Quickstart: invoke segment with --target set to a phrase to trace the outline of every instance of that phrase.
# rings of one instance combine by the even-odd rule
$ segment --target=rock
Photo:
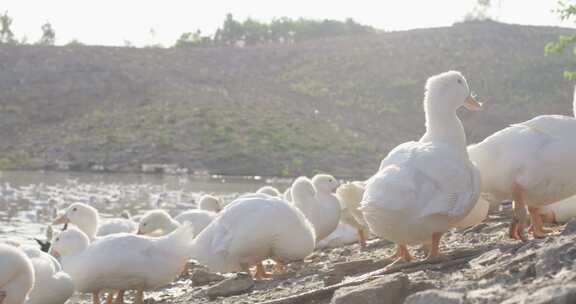
[[[563,267],[572,267],[573,263],[576,258],[576,248],[573,244],[573,239],[564,239],[567,237],[559,237],[556,244],[549,244],[546,248],[542,248],[538,254],[538,259],[535,266],[535,271],[537,276],[540,277],[550,274],[559,272]]]
[[[565,226],[564,230],[561,233],[562,236],[571,235],[575,234],[576,232],[576,218],[571,218]]]
[[[344,262],[336,263],[333,266],[336,271],[338,271],[342,272],[346,274],[352,274],[360,272],[358,269],[361,268],[368,268],[374,265],[374,261],[371,259],[363,259],[365,260],[360,260]]]
[[[463,293],[451,292],[435,289],[433,290],[428,290],[416,293],[408,297],[404,303],[405,304],[456,304],[465,303],[465,296]]]
[[[410,282],[407,276],[403,274],[395,274],[382,277],[371,282],[358,286],[348,287],[342,288],[336,291],[330,303],[334,304],[401,304],[410,293]]]
[[[213,273],[203,269],[195,269],[190,278],[194,286],[199,286],[214,282],[216,282],[224,280],[225,278],[224,276],[216,273]]]
[[[218,297],[223,297],[241,294],[251,290],[255,284],[252,278],[248,274],[242,273],[238,273],[233,277],[229,278],[207,289],[206,292],[207,295],[211,300]]]
[[[576,303],[576,284],[571,284],[569,285],[554,285],[543,288],[529,295],[525,294],[520,295],[512,298],[503,302],[503,304],[529,304],[527,303],[536,304],[567,304]]]

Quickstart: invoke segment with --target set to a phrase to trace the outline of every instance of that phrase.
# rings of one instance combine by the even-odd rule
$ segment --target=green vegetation
[[[49,22],[44,23],[41,28],[42,32],[42,35],[38,43],[38,44],[43,45],[54,45],[56,35],[54,30]]]
[[[566,35],[560,35],[556,42],[550,42],[546,45],[545,49],[546,55],[562,53],[567,49],[571,49],[573,56],[576,56],[576,32]],[[561,20],[566,20],[575,21],[576,13],[576,5],[568,3],[564,1],[559,1],[559,7],[556,11],[558,14]],[[564,78],[571,80],[576,77],[576,71],[573,70],[573,68],[567,68],[564,72]],[[570,62],[574,65],[574,59]]]
[[[343,22],[335,20],[322,20],[322,21],[303,19],[292,19],[285,17],[276,19],[269,23],[260,22],[249,18],[243,21],[235,20],[232,14],[228,14],[221,27],[212,35],[203,35],[201,31],[183,33],[176,43],[174,47],[202,47],[219,46],[254,45],[272,43],[291,43],[321,38],[348,35],[375,33],[375,29],[369,26],[361,25],[350,18]]]
[[[14,34],[11,28],[13,20],[8,14],[8,12],[4,12],[4,14],[0,15],[0,43],[14,44],[18,41],[14,38]]]

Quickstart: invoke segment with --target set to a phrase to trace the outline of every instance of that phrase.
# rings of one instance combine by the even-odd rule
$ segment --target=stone
[[[535,292],[529,295],[525,294],[520,295],[503,302],[503,304],[567,304],[576,303],[576,284],[571,284],[567,285],[554,285],[542,288]]]
[[[218,282],[224,280],[225,278],[224,276],[216,273],[213,273],[203,269],[195,269],[190,278],[194,286],[199,286],[204,285],[209,283]]]
[[[432,289],[416,293],[411,295],[405,300],[404,304],[458,304],[465,303],[465,294],[461,293],[445,291],[436,289]]]
[[[576,233],[576,218],[571,218],[565,226],[563,231],[561,233],[562,236],[572,235]]]
[[[563,304],[576,303],[576,284],[572,284],[568,285],[558,285],[546,287],[541,289],[529,297],[530,303],[541,304]]]
[[[541,277],[559,272],[566,267],[571,268],[576,258],[576,248],[573,244],[573,240],[563,240],[558,238],[559,243],[551,244],[544,248],[542,248],[538,254],[538,259],[535,265],[535,272],[537,277]]]
[[[249,291],[253,288],[255,284],[253,280],[250,275],[243,273],[237,273],[232,277],[220,282],[217,284],[207,289],[206,292],[208,298],[212,300],[218,297],[225,297],[229,296],[242,294]]]
[[[402,304],[405,299],[410,293],[410,282],[407,276],[403,274],[395,274],[393,275],[387,275],[365,284],[358,286],[347,287],[339,289],[335,292],[331,302],[333,304]]]

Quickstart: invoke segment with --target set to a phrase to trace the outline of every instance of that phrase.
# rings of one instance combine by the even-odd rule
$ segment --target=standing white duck
[[[194,232],[191,236],[192,238],[198,235],[203,229],[209,225],[216,216],[216,213],[203,210],[189,210],[184,212],[173,218],[165,211],[157,209],[159,210],[152,210],[143,215],[139,222],[138,234],[159,236],[167,234],[175,230],[187,221],[192,227]]]
[[[98,237],[121,232],[132,233],[136,232],[138,225],[131,220],[122,218],[112,219],[102,225],[100,223],[100,217],[97,209],[86,204],[82,203],[74,203],[67,208],[64,213],[54,220],[53,224],[57,225],[70,223],[75,225],[85,233],[86,233],[91,241],[93,241]]]
[[[356,181],[354,182],[341,184],[336,191],[336,196],[342,207],[342,221],[353,227],[357,230],[358,237],[361,248],[365,248],[368,230],[368,225],[364,219],[363,215],[359,208],[365,191],[363,182]]]
[[[170,282],[180,274],[187,262],[193,241],[190,237],[193,229],[188,225],[183,225],[172,233],[158,238],[122,233],[103,237],[91,244],[87,235],[75,227],[71,227],[61,233],[54,240],[51,253],[62,261],[62,267],[71,277],[77,291],[84,293],[92,293],[94,304],[99,303],[99,292],[103,290],[137,290],[135,304],[143,304],[143,291],[161,286]]]
[[[294,205],[300,209],[315,229],[316,237],[316,241],[318,242],[332,233],[337,227],[340,220],[341,212],[341,207],[339,202],[334,193],[340,184],[333,176],[325,174],[320,174],[315,176],[310,180],[305,177],[300,177],[295,180],[291,187],[291,192]]]
[[[279,198],[255,196],[240,198],[228,205],[211,224],[198,235],[192,250],[191,258],[204,265],[213,271],[224,272],[244,271],[249,273],[249,266],[256,265],[255,279],[261,279],[267,277],[261,262],[270,257],[277,263],[276,270],[281,272],[283,262],[303,259],[313,251],[315,246],[315,237],[313,228],[303,214],[295,207]]]
[[[59,262],[52,256],[36,248],[26,247],[23,250],[30,260],[34,268],[35,280],[34,287],[29,295],[29,299],[25,304],[63,304],[71,297],[74,292],[74,286],[72,280],[69,275],[63,272]]]
[[[510,237],[525,240],[524,229],[526,222],[526,213],[525,206],[528,206],[532,223],[532,232],[535,237],[541,237],[546,234],[539,211],[540,207],[568,198],[576,193],[576,163],[573,158],[576,153],[576,119],[572,117],[559,115],[543,115],[521,123],[516,124],[495,133],[479,143],[470,147],[469,152],[471,160],[477,165],[482,174],[482,194],[485,199],[497,202],[513,199],[514,218],[510,230]],[[576,113],[576,97],[574,109]]]
[[[470,110],[479,110],[481,106],[472,96],[466,80],[459,72],[449,71],[429,78],[426,84],[426,92],[424,100],[424,108],[426,115],[426,134],[417,142],[407,142],[393,149],[381,163],[379,171],[369,179],[360,209],[372,232],[378,236],[395,242],[397,246],[396,257],[406,260],[412,259],[406,245],[432,243],[428,258],[438,255],[441,236],[468,214],[476,202],[480,192],[480,173],[469,160],[466,148],[466,138],[463,126],[455,111],[463,105]]]
[[[28,295],[33,287],[35,278],[32,264],[27,256],[19,249],[10,245],[0,244],[0,304],[24,304]]]

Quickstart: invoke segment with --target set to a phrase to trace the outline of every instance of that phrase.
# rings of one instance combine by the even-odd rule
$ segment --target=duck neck
[[[426,119],[426,132],[419,142],[443,142],[457,147],[463,151],[466,151],[466,137],[462,123],[456,114],[456,110],[448,107],[437,107],[437,105],[432,105],[426,101],[425,105]]]
[[[96,238],[97,233],[99,225],[99,222],[98,215],[94,215],[86,219],[86,221],[78,223],[73,223],[81,230],[87,235],[90,241],[94,241]]]

